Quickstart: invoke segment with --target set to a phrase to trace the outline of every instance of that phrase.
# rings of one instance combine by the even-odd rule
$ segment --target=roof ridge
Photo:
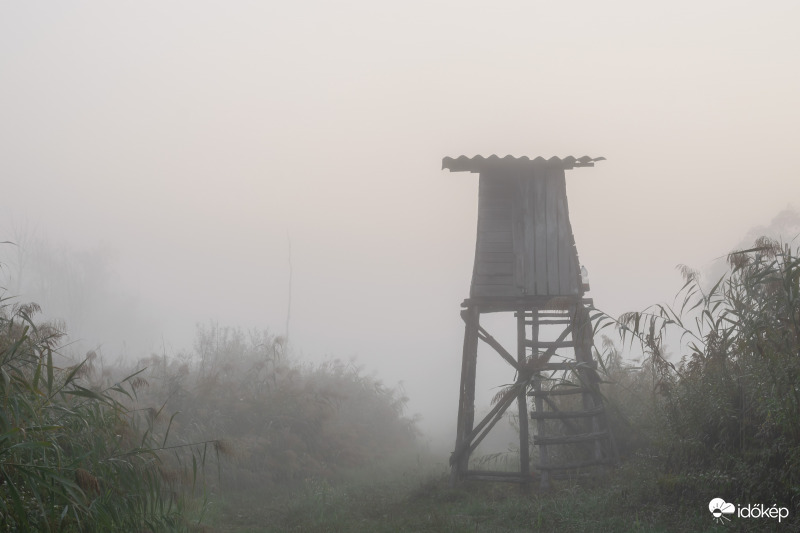
[[[565,169],[570,169],[576,167],[592,167],[595,162],[605,160],[605,156],[593,158],[585,155],[580,157],[568,156],[561,158],[553,156],[548,159],[538,156],[532,159],[527,156],[516,157],[511,155],[501,157],[495,154],[486,157],[479,155],[471,157],[464,155],[456,157],[443,157],[442,162],[442,169],[447,169],[451,171],[462,171],[479,172],[488,167],[507,166],[515,165],[526,166],[533,165],[538,166],[542,165],[559,166]]]

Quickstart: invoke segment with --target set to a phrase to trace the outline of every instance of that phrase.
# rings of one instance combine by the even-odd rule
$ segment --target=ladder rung
[[[541,341],[534,341],[526,339],[524,343],[526,347],[541,348],[549,348],[553,347],[560,348],[573,348],[575,345],[574,341],[563,341],[559,342]]]
[[[546,320],[532,321],[525,320],[527,321],[523,322],[527,325],[539,324],[550,325],[566,325],[571,324],[571,320],[567,319],[563,320],[555,320],[557,319],[548,320],[544,319]]]
[[[568,319],[572,317],[572,315],[568,310],[563,311],[553,310],[541,310],[539,311],[530,311],[516,312],[514,316],[518,318],[518,317],[522,316],[527,319],[535,316],[538,318],[566,318]]]
[[[565,444],[569,444],[595,441],[608,438],[608,431],[600,431],[602,432],[578,434],[563,436],[544,437],[534,436],[534,444],[538,445]]]
[[[506,471],[475,470],[469,470],[463,474],[466,477],[476,476],[505,477],[521,477],[522,475],[520,472]]]
[[[554,411],[532,412],[530,414],[530,419],[555,419],[578,418],[586,418],[598,416],[603,413],[603,409],[601,405],[592,409],[583,411]]]
[[[533,477],[527,477],[517,474],[514,476],[499,476],[488,474],[478,474],[470,472],[464,475],[465,479],[481,481],[499,482],[522,483],[529,483],[533,481]]]
[[[566,464],[542,465],[534,465],[535,470],[545,470],[549,471],[556,470],[575,470],[592,466],[607,465],[611,463],[606,460],[599,460],[595,459],[586,461]]]
[[[596,362],[592,361],[593,362],[577,363],[579,362],[557,363],[548,363],[536,368],[537,371],[562,370],[577,370],[583,368],[587,368],[594,369],[598,366]]]

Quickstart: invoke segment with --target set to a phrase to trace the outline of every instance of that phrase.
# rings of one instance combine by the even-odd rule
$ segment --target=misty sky
[[[567,172],[571,219],[581,261],[588,267],[595,304],[615,314],[671,298],[682,282],[674,266],[682,262],[704,270],[739,243],[752,227],[766,224],[800,197],[800,30],[800,3],[793,1],[633,2],[282,2],[194,1],[6,2],[0,5],[0,241],[41,238],[55,246],[108,259],[118,303],[88,302],[108,323],[136,312],[148,320],[149,328],[96,339],[110,355],[120,350],[120,335],[139,335],[171,351],[190,346],[196,322],[285,330],[292,264],[290,336],[294,351],[310,359],[355,357],[391,384],[401,381],[429,427],[455,416],[462,336],[458,305],[468,295],[476,227],[477,175],[440,171],[443,155],[606,156],[595,168]],[[0,247],[0,261],[8,262],[13,251]]]

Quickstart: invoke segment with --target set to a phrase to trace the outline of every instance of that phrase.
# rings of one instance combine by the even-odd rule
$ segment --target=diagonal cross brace
[[[480,325],[478,326],[479,338],[494,349],[500,356],[519,372],[523,372],[523,368],[517,360],[513,358],[509,352],[493,337]]]
[[[552,346],[538,358],[533,357],[523,368],[519,369],[519,376],[517,381],[509,387],[495,406],[473,430],[459,443],[451,457],[450,463],[455,464],[466,450],[470,453],[475,450],[491,429],[499,420],[520,392],[526,390],[540,367],[548,362],[555,352],[558,344],[566,338],[573,330],[570,324],[561,334]]]

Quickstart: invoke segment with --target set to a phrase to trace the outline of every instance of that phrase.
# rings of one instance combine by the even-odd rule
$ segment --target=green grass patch
[[[706,496],[675,498],[675,490],[683,481],[663,477],[652,472],[644,462],[624,466],[607,475],[579,483],[564,481],[556,482],[552,491],[541,492],[535,488],[523,493],[517,485],[479,482],[462,483],[453,488],[446,474],[396,477],[368,482],[345,482],[338,484],[309,480],[302,488],[287,493],[255,494],[226,494],[220,502],[211,505],[216,509],[209,526],[230,533],[289,531],[318,532],[513,532],[517,531],[600,532],[746,531],[764,530],[765,521],[721,526],[713,523]]]

